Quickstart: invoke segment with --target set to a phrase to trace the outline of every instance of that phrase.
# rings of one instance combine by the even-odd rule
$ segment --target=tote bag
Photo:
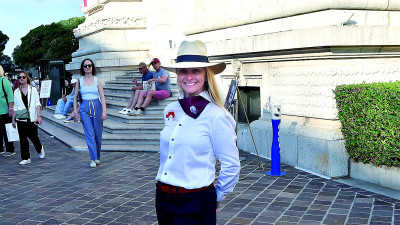
[[[16,128],[13,128],[12,123],[8,123],[4,125],[6,126],[6,127],[7,139],[8,137],[8,142],[12,142],[19,141],[19,135],[18,131],[17,126],[16,124]]]

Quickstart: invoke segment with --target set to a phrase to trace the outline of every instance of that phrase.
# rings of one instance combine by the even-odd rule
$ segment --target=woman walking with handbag
[[[100,156],[103,125],[103,120],[107,119],[105,98],[101,81],[96,76],[96,69],[93,61],[89,59],[86,59],[81,62],[80,73],[83,77],[79,79],[79,81],[76,86],[74,97],[74,118],[77,123],[81,118],[86,141],[91,158],[90,167],[95,168],[100,162]],[[80,92],[82,101],[79,108],[79,114],[78,111],[78,96]]]
[[[44,149],[38,136],[38,129],[37,124],[41,124],[42,120],[40,115],[40,111],[41,107],[39,96],[36,88],[31,86],[31,80],[27,72],[23,71],[18,76],[19,87],[14,92],[14,112],[12,120],[12,124],[14,128],[18,125],[18,130],[20,141],[20,145],[21,157],[22,161],[18,164],[25,165],[31,163],[29,151],[29,145],[28,138],[30,139],[39,155],[40,158],[43,159],[45,155]]]

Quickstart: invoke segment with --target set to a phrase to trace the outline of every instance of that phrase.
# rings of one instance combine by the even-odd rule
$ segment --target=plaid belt
[[[179,187],[171,185],[166,184],[158,181],[156,185],[157,189],[161,191],[161,192],[170,193],[189,193],[196,192],[200,191],[205,190],[213,186],[213,184],[212,182],[209,186],[195,189],[186,189],[182,187]]]

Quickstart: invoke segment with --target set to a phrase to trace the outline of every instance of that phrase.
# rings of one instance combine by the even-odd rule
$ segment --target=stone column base
[[[345,148],[345,142],[340,130],[340,121],[336,120],[326,120],[282,115],[279,131],[281,162],[309,172],[329,177],[338,177],[347,176],[349,172],[349,157]],[[257,149],[260,156],[266,158],[270,159],[272,142],[272,127],[271,120],[261,118],[251,123],[251,127]],[[251,153],[256,154],[253,142],[247,124],[238,124],[238,148],[247,151]]]

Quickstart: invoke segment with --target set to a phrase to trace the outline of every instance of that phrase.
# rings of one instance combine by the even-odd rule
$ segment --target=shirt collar
[[[212,102],[211,97],[209,95],[207,91],[203,91],[199,94],[197,95],[201,96],[210,102]],[[185,97],[184,98],[184,93],[181,93],[179,99],[184,99]]]

